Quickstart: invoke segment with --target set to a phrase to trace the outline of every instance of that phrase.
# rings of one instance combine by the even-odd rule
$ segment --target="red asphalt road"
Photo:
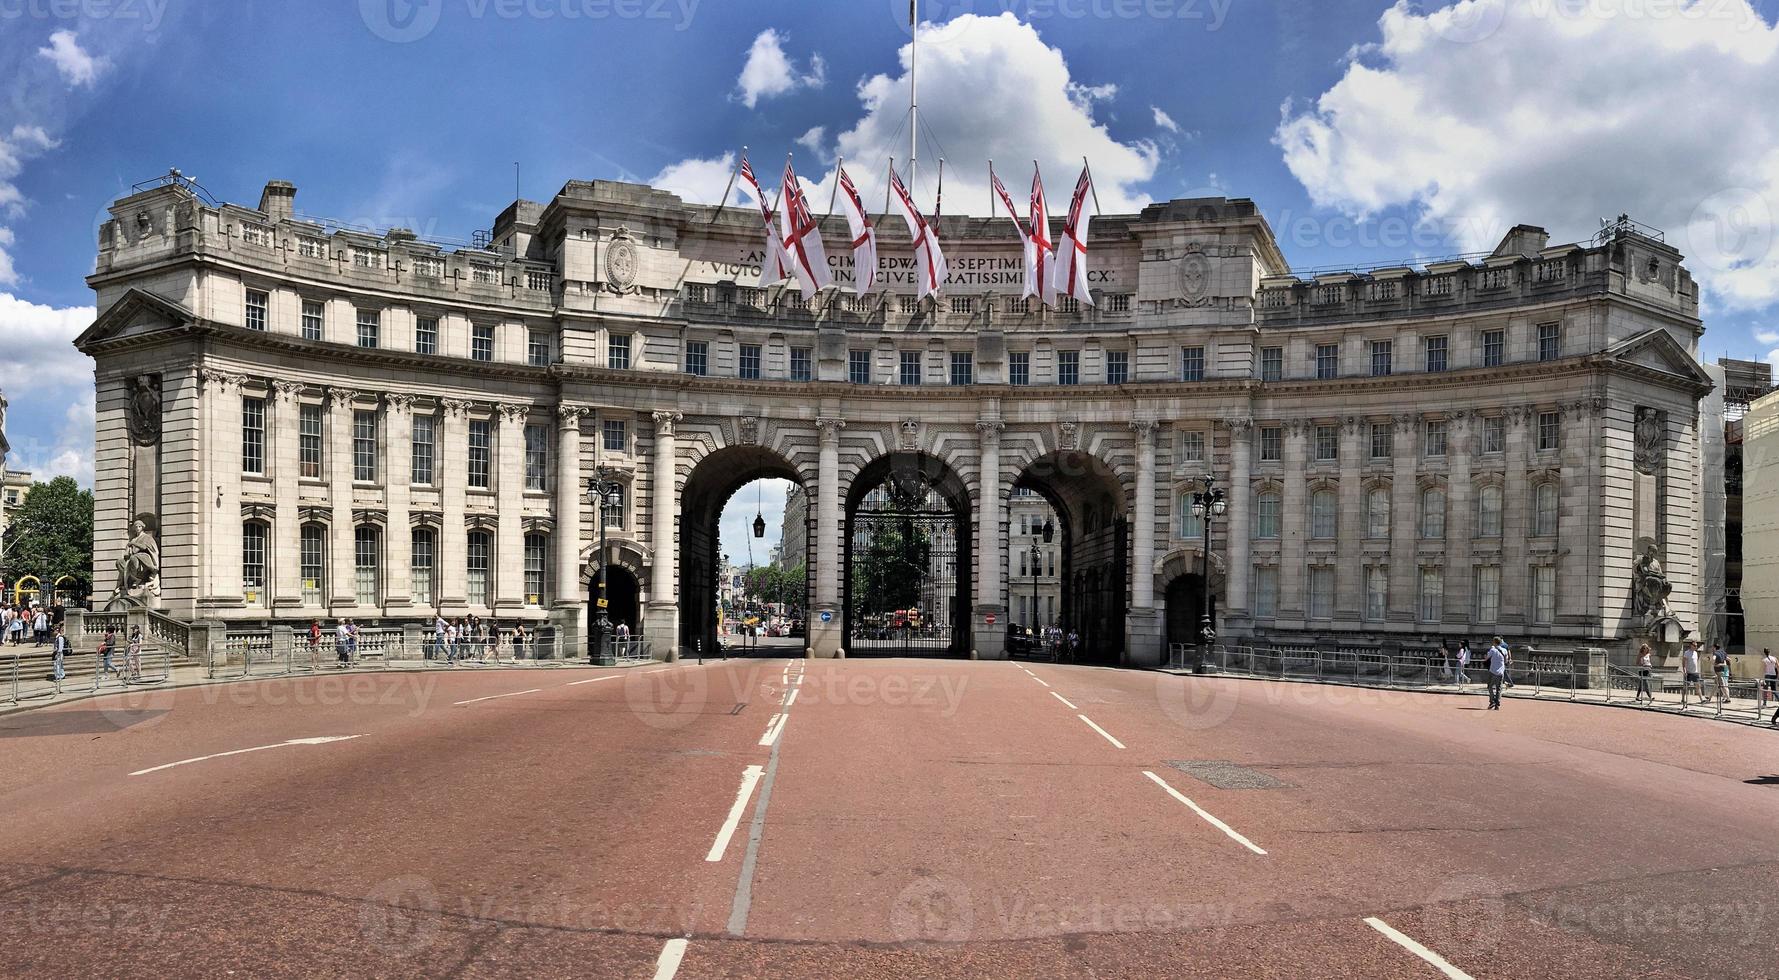
[[[1364,921],[1375,916],[1468,977],[1779,977],[1779,734],[1625,709],[1511,700],[1495,714],[1480,699],[1010,663],[773,659],[624,670],[493,670],[284,679],[116,696],[1,717],[0,975],[654,976],[666,942],[689,936],[677,977],[1440,976],[1439,970]],[[1283,783],[1267,789],[1218,788],[1169,763],[1229,761]],[[764,770],[719,861],[705,860],[752,766]],[[1148,771],[1228,827],[1227,834],[1144,775]],[[267,745],[279,746],[131,776],[167,763]],[[760,743],[775,713],[785,715],[775,750]],[[287,739],[362,736],[326,744],[281,746]]]

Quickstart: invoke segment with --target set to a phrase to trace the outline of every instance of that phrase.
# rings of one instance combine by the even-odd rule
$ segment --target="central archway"
[[[866,466],[853,481],[846,505],[844,612],[848,656],[964,656],[968,654],[973,573],[970,495],[962,480],[943,461],[919,452],[900,452],[881,457]]]
[[[783,479],[808,490],[803,477],[790,462],[774,451],[757,445],[741,445],[718,449],[697,462],[683,487],[681,498],[679,568],[679,610],[681,655],[714,654],[718,648],[718,602],[722,557],[719,525],[726,503],[743,487],[758,479]],[[813,561],[804,561],[805,569],[813,569]],[[805,534],[805,541],[814,540],[814,534]],[[806,573],[805,596],[809,586]]]

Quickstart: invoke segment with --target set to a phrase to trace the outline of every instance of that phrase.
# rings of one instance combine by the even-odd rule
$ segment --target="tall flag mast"
[[[918,138],[918,105],[916,67],[916,59],[918,44],[918,14],[919,0],[910,0],[910,31],[911,35],[909,72],[911,105],[910,112],[910,136],[911,148],[909,162],[909,184],[915,184],[917,176]]]

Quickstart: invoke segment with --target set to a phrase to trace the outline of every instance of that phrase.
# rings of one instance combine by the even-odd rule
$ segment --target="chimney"
[[[1549,241],[1549,234],[1544,228],[1522,224],[1517,225],[1506,234],[1493,253],[1493,257],[1512,256],[1534,256],[1546,247]]]
[[[259,210],[267,215],[274,222],[288,219],[292,217],[296,192],[295,185],[287,181],[275,180],[267,183],[263,191],[259,206]]]

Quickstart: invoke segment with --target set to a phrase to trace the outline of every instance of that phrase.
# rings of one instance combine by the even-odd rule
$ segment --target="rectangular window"
[[[1190,382],[1203,381],[1205,376],[1205,349],[1201,346],[1182,347],[1182,380]]]
[[[305,404],[299,407],[299,476],[303,479],[320,479],[322,475],[323,413],[322,406]]]
[[[1434,623],[1440,622],[1443,617],[1443,572],[1440,568],[1421,568],[1420,579],[1420,591],[1419,618],[1421,622]]]
[[[1177,499],[1178,521],[1178,537],[1190,541],[1202,541],[1204,530],[1203,517],[1193,513],[1193,492],[1188,491],[1180,494]]]
[[[1373,377],[1389,376],[1392,372],[1392,359],[1393,341],[1372,341],[1371,346],[1371,373]]]
[[[1314,447],[1315,459],[1319,461],[1332,461],[1338,459],[1339,447],[1339,427],[1334,425],[1317,425],[1314,432]]]
[[[355,482],[375,482],[377,478],[377,412],[360,410],[353,413],[353,444],[354,478]]]
[[[1388,573],[1386,567],[1377,565],[1367,567],[1365,574],[1365,620],[1379,622],[1385,620],[1388,600]]]
[[[489,419],[469,420],[468,431],[467,482],[469,487],[479,489],[488,489],[490,485],[490,461],[492,424]]]
[[[434,468],[436,453],[436,417],[431,415],[415,414],[411,421],[411,483],[425,486],[434,483]]]
[[[621,528],[625,526],[625,501],[628,488],[620,483],[614,492],[603,500],[601,510],[601,518],[605,526],[609,528]]]
[[[301,335],[304,340],[311,341],[322,341],[324,334],[324,306],[321,302],[304,300],[301,307]]]
[[[1025,386],[1030,384],[1030,352],[1019,351],[1008,353],[1008,380],[1010,385]]]
[[[545,573],[547,558],[547,540],[542,534],[533,534],[524,536],[523,547],[524,579],[523,584],[526,606],[539,607],[545,599]]]
[[[1505,330],[1485,330],[1482,334],[1482,362],[1484,367],[1499,367],[1504,363],[1505,343]]]
[[[868,350],[853,349],[848,351],[848,381],[854,385],[867,385],[871,383],[871,356]]]
[[[359,606],[376,606],[380,599],[379,579],[380,563],[380,541],[377,529],[368,525],[355,528],[354,544],[355,598]]]
[[[356,340],[357,346],[368,348],[376,348],[380,346],[380,312],[372,310],[358,310],[356,317]]]
[[[1121,385],[1129,381],[1129,351],[1114,350],[1106,352],[1106,384]]]
[[[968,386],[974,383],[973,364],[973,352],[955,351],[950,353],[950,380],[952,385]]]
[[[434,532],[429,528],[416,528],[411,533],[411,584],[413,601],[420,606],[429,606],[434,603],[433,584],[433,571],[435,563],[434,545],[435,541]]]
[[[1319,619],[1329,619],[1333,618],[1334,596],[1334,579],[1335,569],[1327,566],[1316,566],[1309,569],[1309,617]]]
[[[247,329],[262,331],[267,329],[269,298],[268,292],[248,288],[245,292],[245,311],[244,324]]]
[[[1424,455],[1428,457],[1442,457],[1446,455],[1447,449],[1447,424],[1445,420],[1429,420],[1424,423]]]
[[[706,376],[708,372],[709,344],[705,341],[687,341],[685,355],[685,370],[687,374],[695,376]]]
[[[1057,351],[1057,383],[1061,385],[1076,385],[1080,383],[1080,351]]]
[[[1277,426],[1264,426],[1259,429],[1260,449],[1260,461],[1282,461],[1283,429]]]
[[[615,370],[629,370],[631,363],[631,337],[627,335],[610,335],[607,342],[608,352],[608,369]]]
[[[439,342],[439,318],[432,316],[421,316],[416,318],[415,353],[430,356],[437,354]]]
[[[466,542],[467,602],[473,606],[487,606],[490,592],[489,578],[491,542],[489,533],[479,531],[468,533]]]
[[[1481,452],[1485,454],[1498,454],[1503,453],[1505,448],[1506,420],[1504,416],[1491,416],[1482,418],[1482,429]]]
[[[738,377],[745,380],[758,380],[761,376],[761,370],[762,350],[760,345],[752,344],[742,344],[739,349],[738,372]]]
[[[1370,427],[1370,456],[1374,459],[1385,459],[1393,456],[1393,428],[1392,423],[1374,423]]]
[[[1537,447],[1539,451],[1557,451],[1560,447],[1560,418],[1558,412],[1539,412],[1538,416],[1537,439]]]
[[[1532,583],[1533,599],[1533,619],[1536,624],[1547,625],[1553,623],[1555,618],[1556,590],[1556,567],[1547,565],[1533,567]]]
[[[1256,495],[1255,516],[1253,534],[1256,539],[1265,540],[1279,539],[1281,532],[1281,513],[1282,503],[1280,495],[1273,492],[1263,492]]]
[[[794,382],[807,382],[812,380],[812,368],[811,349],[806,347],[791,347],[790,352],[790,380]]]
[[[1424,341],[1425,361],[1425,370],[1430,373],[1445,372],[1448,368],[1448,337],[1443,335],[1426,337]]]
[[[1205,461],[1206,444],[1204,432],[1190,431],[1182,433],[1181,461],[1187,463],[1201,463]]]
[[[543,424],[528,424],[523,427],[525,458],[525,489],[529,491],[546,491],[548,487],[549,452],[548,431]]]
[[[1493,624],[1498,621],[1500,600],[1500,566],[1478,566],[1476,570],[1476,598],[1475,617],[1477,622],[1483,624]]]
[[[472,359],[485,362],[492,362],[494,354],[494,325],[480,324],[472,325],[471,352]]]
[[[922,377],[921,364],[922,354],[917,351],[900,351],[899,356],[899,383],[906,386],[919,385]]]
[[[266,579],[266,524],[255,521],[243,525],[242,569],[243,587],[248,603],[256,605],[263,604]]]
[[[1540,361],[1549,361],[1557,359],[1560,355],[1560,324],[1555,322],[1538,324],[1538,357]]]
[[[551,362],[551,342],[548,334],[538,330],[528,331],[527,348],[527,361],[530,366],[539,367],[547,367]]]
[[[1318,380],[1331,380],[1339,377],[1339,348],[1337,344],[1319,344],[1316,349],[1316,376]]]
[[[601,424],[602,440],[603,449],[608,452],[622,453],[627,451],[627,423],[621,419],[604,419]]]
[[[242,473],[254,475],[264,475],[266,435],[265,399],[256,397],[242,397]]]
[[[300,534],[299,559],[299,573],[301,578],[302,598],[305,605],[313,607],[321,604],[326,590],[325,565],[325,532],[321,526],[310,524],[302,527]]]
[[[1278,589],[1278,569],[1274,566],[1256,566],[1254,580],[1253,613],[1257,618],[1270,618],[1276,616]]]
[[[1263,347],[1261,353],[1261,380],[1274,382],[1282,380],[1283,372],[1284,351],[1283,347]]]

